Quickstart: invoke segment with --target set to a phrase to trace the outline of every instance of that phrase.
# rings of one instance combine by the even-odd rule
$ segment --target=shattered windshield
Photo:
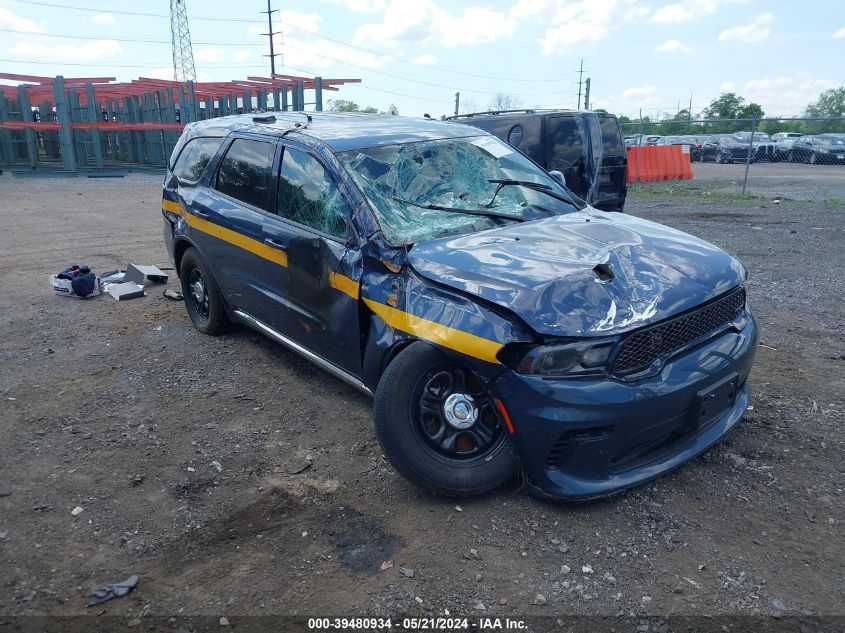
[[[514,222],[575,211],[579,208],[575,202],[566,203],[531,187],[531,183],[548,188],[557,196],[571,197],[551,176],[508,145],[491,135],[393,145],[343,152],[337,155],[373,208],[386,239],[394,245],[410,244],[445,236],[475,232],[511,223],[510,218],[472,215],[472,211],[491,211],[498,215],[512,216]],[[501,186],[493,180],[519,180],[530,184]]]

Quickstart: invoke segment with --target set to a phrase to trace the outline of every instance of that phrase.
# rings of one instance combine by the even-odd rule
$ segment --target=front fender
[[[488,306],[465,295],[436,285],[420,278],[406,264],[396,273],[383,266],[379,270],[365,271],[362,281],[361,296],[362,308],[369,318],[363,357],[364,383],[374,390],[385,367],[400,349],[410,341],[421,340],[434,346],[445,354],[458,360],[487,380],[494,380],[505,368],[497,358],[498,352],[507,344],[517,342],[532,342],[536,338],[516,317],[496,306]]]

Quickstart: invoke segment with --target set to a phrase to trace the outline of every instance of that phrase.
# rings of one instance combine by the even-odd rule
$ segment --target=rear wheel
[[[211,335],[218,335],[230,329],[230,323],[218,289],[214,280],[196,249],[191,247],[186,250],[182,257],[179,273],[182,288],[182,292],[187,310],[193,324],[198,331]]]
[[[818,164],[819,160],[817,155],[815,151],[810,154],[809,163],[812,164]]]
[[[386,369],[376,390],[374,402],[374,418],[376,434],[386,456],[397,471],[416,485],[437,494],[449,496],[466,496],[483,493],[498,488],[512,478],[515,472],[515,457],[508,433],[486,384],[470,370],[426,343],[416,342],[403,349]]]

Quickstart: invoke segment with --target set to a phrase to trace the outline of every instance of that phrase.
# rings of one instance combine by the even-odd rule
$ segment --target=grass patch
[[[830,198],[825,200],[824,204],[825,208],[830,209],[841,209],[845,208],[845,200],[838,198]]]
[[[771,200],[766,198],[723,189],[711,182],[673,181],[667,182],[632,184],[629,189],[629,196],[636,199],[677,201],[682,200],[701,202],[729,203],[747,206],[755,206]]]

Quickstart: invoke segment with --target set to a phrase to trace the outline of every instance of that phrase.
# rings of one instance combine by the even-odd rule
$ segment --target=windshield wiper
[[[447,207],[433,204],[421,204],[408,200],[403,199],[397,196],[392,196],[393,199],[399,202],[423,209],[436,210],[473,215],[524,222],[526,220],[520,215],[514,215],[492,211],[486,208],[471,209]]]
[[[507,186],[521,186],[544,193],[558,200],[572,205],[573,201],[566,196],[556,193],[550,185],[529,181],[525,181],[510,179],[488,179],[488,182],[498,184],[491,200],[485,206],[488,208],[492,206],[501,189]]]

